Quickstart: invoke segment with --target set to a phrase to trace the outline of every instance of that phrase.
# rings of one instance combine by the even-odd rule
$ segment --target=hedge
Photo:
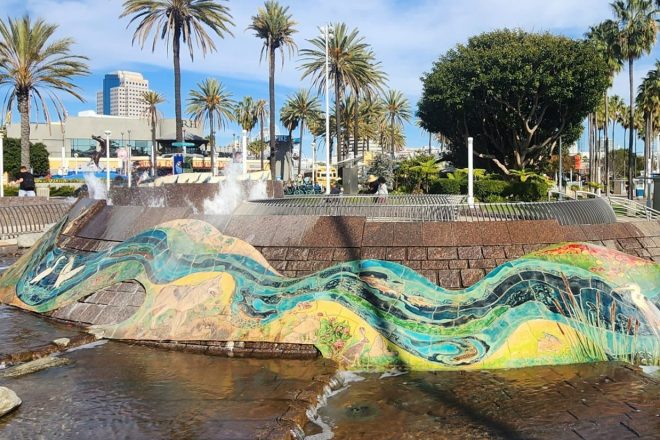
[[[510,183],[504,195],[512,197],[516,201],[532,202],[546,199],[548,194],[549,186],[546,182],[534,179],[529,179],[524,182],[517,180]]]
[[[455,179],[439,178],[432,182],[430,186],[430,194],[461,194],[461,182]]]
[[[490,179],[484,180],[478,180],[474,182],[474,193],[475,197],[481,201],[487,201],[492,200],[497,196],[502,198],[510,184],[506,181]]]

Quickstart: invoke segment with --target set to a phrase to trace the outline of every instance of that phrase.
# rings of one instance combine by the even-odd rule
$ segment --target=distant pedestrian
[[[19,197],[36,197],[35,188],[35,184],[34,177],[28,170],[25,166],[20,166],[20,172],[16,175],[16,179],[13,183],[19,185]]]
[[[381,176],[381,177],[378,178],[377,183],[378,181],[377,187],[376,194],[381,195],[388,195],[388,190],[385,178]]]

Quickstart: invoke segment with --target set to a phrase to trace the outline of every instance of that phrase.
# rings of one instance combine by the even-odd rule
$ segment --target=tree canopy
[[[454,159],[466,161],[466,137],[473,137],[475,154],[490,161],[506,174],[512,169],[534,168],[549,159],[557,145],[560,135],[567,144],[576,140],[580,135],[584,118],[596,107],[608,85],[610,72],[605,61],[593,44],[547,33],[541,34],[505,29],[475,36],[465,45],[459,45],[440,58],[431,71],[423,76],[423,95],[419,103],[418,115],[426,129],[442,135],[449,140]]]

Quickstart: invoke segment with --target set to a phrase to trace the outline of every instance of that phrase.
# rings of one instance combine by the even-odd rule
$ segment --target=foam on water
[[[327,405],[327,400],[332,397],[348,389],[351,383],[365,380],[365,378],[354,372],[346,371],[341,371],[335,375],[335,378],[331,381],[330,385],[325,387],[324,392],[319,398],[317,405],[306,412],[308,419],[319,427],[323,432],[303,437],[307,440],[329,440],[335,437],[332,430],[332,426],[325,421],[318,413],[319,409]]]

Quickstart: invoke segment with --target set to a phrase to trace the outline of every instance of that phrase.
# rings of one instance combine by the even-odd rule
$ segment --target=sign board
[[[183,173],[183,155],[181,154],[174,154],[173,157],[173,174],[177,175]]]

